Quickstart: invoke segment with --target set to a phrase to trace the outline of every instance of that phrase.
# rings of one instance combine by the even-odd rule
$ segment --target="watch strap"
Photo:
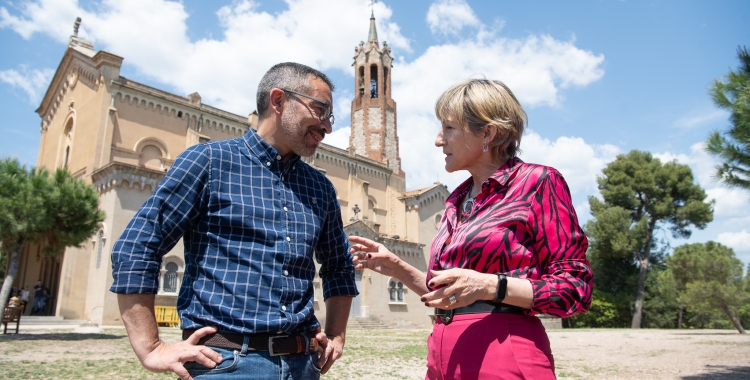
[[[498,303],[503,301],[505,299],[507,290],[507,275],[500,273],[495,273],[498,277],[498,282],[496,290],[494,302]]]

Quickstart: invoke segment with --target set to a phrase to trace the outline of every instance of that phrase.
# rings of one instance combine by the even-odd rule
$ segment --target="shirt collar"
[[[521,159],[517,157],[513,157],[507,161],[492,174],[488,179],[493,181],[502,186],[506,185],[511,178],[515,176],[520,166],[524,163]]]
[[[264,163],[269,162],[280,162],[284,157],[272,146],[262,139],[254,129],[249,129],[247,133],[242,137],[252,154],[259,158],[260,161]],[[301,157],[293,153],[289,153],[294,156],[287,162],[285,166],[295,164]]]
[[[490,183],[490,185],[499,186],[503,186],[507,184],[512,177],[514,177],[523,161],[519,157],[514,157],[507,161],[502,165],[489,177],[485,183]],[[468,192],[473,181],[471,177],[470,177],[458,186],[446,201],[446,207],[450,206],[455,207],[460,199]]]

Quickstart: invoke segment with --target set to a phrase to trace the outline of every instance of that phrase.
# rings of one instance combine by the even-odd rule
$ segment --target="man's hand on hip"
[[[316,366],[321,369],[321,374],[324,374],[331,368],[335,361],[341,357],[343,353],[344,340],[342,337],[332,336],[328,336],[324,333],[318,331],[315,337],[319,343],[320,356]]]
[[[163,372],[170,371],[176,374],[183,380],[193,380],[184,366],[186,362],[196,362],[208,368],[213,368],[222,361],[221,355],[206,346],[201,346],[197,345],[199,340],[203,337],[209,334],[215,333],[217,329],[213,327],[204,327],[194,332],[187,340],[175,343],[169,343],[159,342],[154,349],[141,359],[142,366],[151,372]]]

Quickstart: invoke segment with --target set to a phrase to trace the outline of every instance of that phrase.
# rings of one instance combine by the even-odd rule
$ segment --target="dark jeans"
[[[309,355],[303,354],[275,356],[271,357],[268,351],[252,351],[243,356],[242,351],[211,347],[210,348],[222,356],[224,361],[211,370],[195,362],[186,363],[185,367],[195,380],[206,380],[255,379],[273,379],[316,380],[320,379],[320,371],[317,367],[318,353]]]

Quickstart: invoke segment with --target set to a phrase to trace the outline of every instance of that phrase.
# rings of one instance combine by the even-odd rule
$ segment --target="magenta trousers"
[[[545,329],[538,318],[506,313],[456,315],[450,324],[446,325],[438,318],[428,339],[428,358],[426,379],[551,379],[555,379],[553,358]]]

